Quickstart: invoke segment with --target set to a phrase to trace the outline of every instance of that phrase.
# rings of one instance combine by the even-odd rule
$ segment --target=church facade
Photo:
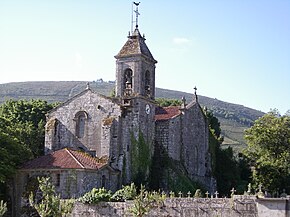
[[[17,178],[17,187],[14,193],[16,198],[21,198],[30,180],[37,176],[50,176],[62,198],[79,197],[93,188],[103,187],[115,191],[124,185],[132,182],[149,183],[151,168],[159,168],[158,187],[169,190],[170,186],[168,180],[174,178],[165,172],[166,168],[159,167],[158,163],[162,156],[158,155],[162,148],[162,153],[166,155],[167,159],[180,166],[183,173],[189,180],[199,182],[207,189],[211,191],[215,190],[215,183],[212,173],[211,164],[212,166],[209,144],[209,129],[207,120],[198,102],[196,92],[188,104],[184,98],[181,106],[162,107],[158,106],[155,100],[155,66],[157,62],[151,53],[137,27],[129,37],[127,41],[116,56],[116,76],[115,97],[107,97],[92,91],[89,86],[82,92],[55,108],[48,114],[45,132],[45,155],[24,164],[18,171]],[[18,199],[17,204],[21,203],[21,199]]]

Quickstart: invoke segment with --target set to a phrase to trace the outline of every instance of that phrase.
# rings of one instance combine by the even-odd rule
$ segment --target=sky
[[[138,23],[141,34],[145,34],[146,43],[154,57],[158,62],[156,66],[156,87],[193,93],[193,88],[197,86],[197,94],[245,106],[266,112],[276,108],[283,114],[290,109],[290,0],[184,0],[180,1],[172,0],[161,1],[143,0],[139,6],[139,19]],[[115,80],[115,56],[127,40],[128,33],[131,29],[132,13],[132,1],[125,0],[111,1],[97,0],[0,0],[0,83],[31,81],[93,81],[101,78],[106,81]]]

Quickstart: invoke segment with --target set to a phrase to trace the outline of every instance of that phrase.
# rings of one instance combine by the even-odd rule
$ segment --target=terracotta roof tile
[[[45,155],[24,163],[20,169],[75,169],[99,169],[106,164],[98,163],[96,158],[92,157],[91,156],[84,152],[73,150],[66,148],[64,149],[58,150],[54,152],[47,155]]]
[[[158,121],[167,120],[179,115],[180,113],[181,115],[180,109],[179,111],[180,107],[178,106],[170,106],[168,107],[157,107],[155,111],[155,120]]]

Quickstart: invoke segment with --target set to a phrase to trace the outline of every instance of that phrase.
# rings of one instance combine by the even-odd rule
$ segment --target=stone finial
[[[265,195],[262,190],[262,186],[263,185],[259,184],[259,191],[257,193],[257,197],[260,198],[264,198],[265,196]]]
[[[287,196],[286,191],[287,190],[283,189],[283,193],[279,196],[282,198],[286,198]]]
[[[174,192],[172,191],[170,191],[169,196],[170,194],[170,198],[174,198],[175,196]]]
[[[87,90],[90,89],[90,85],[89,82],[87,82],[86,87]]]
[[[248,185],[248,187],[247,194],[250,195],[251,193],[251,187],[252,189],[251,184],[250,182]]]
[[[182,101],[181,108],[181,109],[185,109],[186,107],[186,99],[184,95],[181,100]]]
[[[201,198],[202,197],[202,193],[200,189],[198,189],[195,191],[194,198]]]

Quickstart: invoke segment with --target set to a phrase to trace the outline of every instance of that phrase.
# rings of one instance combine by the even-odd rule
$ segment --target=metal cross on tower
[[[140,14],[138,10],[138,5],[139,7],[140,2],[136,3],[138,2],[133,2],[132,5],[132,15],[131,30],[132,35],[133,33],[133,24],[134,22],[136,23],[135,28],[138,29],[138,17]],[[135,13],[135,21],[134,21],[133,17],[133,13]],[[135,6],[135,11],[134,8],[134,4]]]

